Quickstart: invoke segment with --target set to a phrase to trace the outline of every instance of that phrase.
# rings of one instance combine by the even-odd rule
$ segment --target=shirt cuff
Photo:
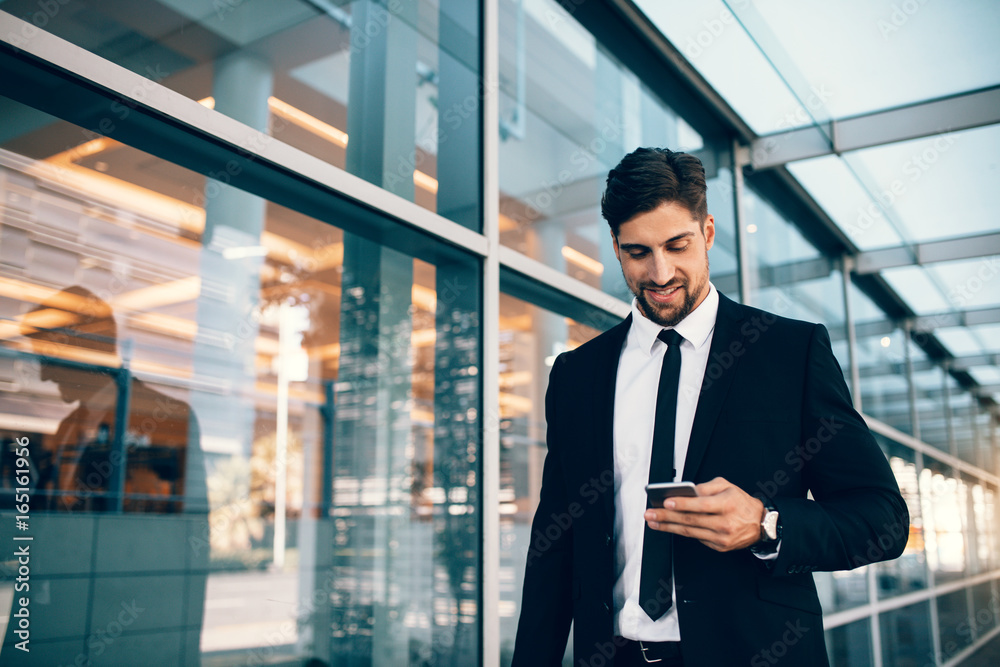
[[[761,560],[767,561],[777,559],[781,542],[780,540],[773,545],[773,550],[769,549],[763,552],[751,548],[751,552],[756,557]]]

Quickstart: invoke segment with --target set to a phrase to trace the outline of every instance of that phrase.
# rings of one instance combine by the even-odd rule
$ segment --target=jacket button
[[[611,607],[607,602],[603,602],[602,605],[606,613],[611,613]]]
[[[606,546],[610,546],[612,542],[612,538],[611,535],[606,534],[605,543]]]

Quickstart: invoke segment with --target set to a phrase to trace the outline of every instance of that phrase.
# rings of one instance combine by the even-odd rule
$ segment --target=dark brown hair
[[[707,215],[707,205],[705,171],[700,159],[692,155],[663,148],[639,148],[624,157],[616,167],[609,172],[606,189],[601,202],[602,214],[616,236],[621,225],[637,215],[653,210],[666,202],[676,202],[689,210],[694,218],[703,223]]]

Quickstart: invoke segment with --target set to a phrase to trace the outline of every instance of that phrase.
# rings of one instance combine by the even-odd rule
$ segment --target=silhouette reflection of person
[[[127,656],[128,642],[108,643],[91,633],[125,613],[118,601],[132,609],[158,608],[142,624],[128,628],[130,635],[148,630],[169,644],[174,633],[182,655],[158,656],[163,664],[191,664],[198,657],[208,563],[207,550],[190,548],[189,536],[207,534],[207,488],[197,420],[189,405],[152,388],[123,368],[117,350],[117,330],[112,307],[84,287],[72,286],[52,295],[22,319],[22,330],[41,362],[40,379],[55,383],[62,402],[77,405],[59,424],[54,435],[46,436],[31,457],[39,468],[32,512],[33,549],[51,549],[64,540],[68,520],[77,527],[72,533],[89,536],[72,547],[60,549],[56,571],[39,563],[31,572],[31,618],[53,616],[67,620],[32,624],[30,654],[15,649],[14,623],[8,623],[0,664],[91,664],[98,656],[108,664],[127,664],[143,658]],[[93,619],[93,626],[82,628],[68,620],[74,615]],[[167,604],[162,595],[176,587],[177,605]],[[122,563],[122,553],[142,561]],[[67,512],[75,513],[80,519],[68,519]],[[68,580],[61,572],[76,573]],[[94,530],[83,527],[93,520]]]
[[[111,307],[84,287],[74,286],[57,293],[25,318],[25,333],[31,338],[33,350],[42,356],[40,379],[56,383],[62,401],[79,405],[61,421],[55,436],[44,440],[44,458],[51,468],[40,473],[48,488],[54,492],[49,508],[67,511],[103,511],[115,509],[116,499],[108,495],[114,490],[115,466],[125,465],[123,511],[128,512],[183,512],[185,501],[205,504],[204,473],[187,474],[188,463],[201,463],[197,421],[187,404],[157,391],[141,380],[132,377],[127,392],[123,392],[118,367],[116,325]],[[128,410],[121,450],[116,448],[116,428],[119,421],[119,408]],[[187,488],[191,483],[202,488]]]

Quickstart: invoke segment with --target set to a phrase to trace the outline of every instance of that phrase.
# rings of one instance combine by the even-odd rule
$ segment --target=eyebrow
[[[642,244],[634,243],[619,243],[619,248],[627,251],[639,249],[646,249],[649,247]],[[664,244],[665,245],[681,240],[694,235],[693,231],[687,231],[670,238],[665,241]]]

